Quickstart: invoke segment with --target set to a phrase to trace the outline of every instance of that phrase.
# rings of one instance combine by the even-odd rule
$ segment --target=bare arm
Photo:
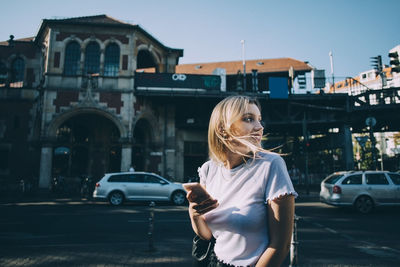
[[[290,248],[290,245],[292,232],[294,216],[294,196],[289,195],[273,201],[269,201],[268,206],[268,214],[269,234],[270,242],[268,248],[264,252],[260,258],[256,266],[259,267],[265,266],[272,267],[279,267],[285,258]]]
[[[212,236],[212,233],[206,223],[203,215],[209,211],[216,208],[218,204],[217,200],[213,199],[208,199],[199,204],[190,201],[190,191],[187,196],[187,198],[189,201],[189,214],[191,221],[192,227],[195,233],[201,238],[205,240],[211,240]]]

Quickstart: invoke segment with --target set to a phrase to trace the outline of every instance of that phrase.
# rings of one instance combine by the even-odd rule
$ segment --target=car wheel
[[[372,211],[372,210],[374,206],[373,200],[370,197],[366,196],[359,196],[355,202],[355,208],[361,213],[366,214]]]
[[[124,196],[122,192],[118,191],[114,191],[110,193],[109,198],[109,203],[114,206],[118,206],[123,204],[124,200]]]
[[[186,199],[186,194],[182,191],[176,191],[178,192],[174,192],[171,199],[174,204],[177,205],[183,205],[185,203]]]

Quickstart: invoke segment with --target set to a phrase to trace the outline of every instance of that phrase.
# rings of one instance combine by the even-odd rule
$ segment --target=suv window
[[[336,175],[334,174],[330,176],[325,180],[326,185],[327,184],[333,184],[337,182],[342,176],[343,178],[343,176],[341,173],[340,175],[336,174]]]
[[[147,175],[143,174],[134,174],[133,181],[133,182],[138,183],[144,183],[145,181],[145,176]]]
[[[147,182],[145,183],[162,183],[159,181],[162,180],[157,177],[152,175],[146,175],[145,181]]]
[[[131,175],[111,175],[113,176],[109,177],[107,181],[110,182],[130,182],[131,180]]]
[[[389,175],[394,184],[399,185],[400,185],[400,174],[390,173],[389,174]]]
[[[358,175],[351,175],[344,179],[342,182],[343,185],[360,184],[362,184],[362,175],[360,174],[356,174]]]
[[[366,174],[366,183],[372,185],[385,185],[389,184],[389,183],[386,178],[384,174],[385,173],[369,173],[371,174]]]

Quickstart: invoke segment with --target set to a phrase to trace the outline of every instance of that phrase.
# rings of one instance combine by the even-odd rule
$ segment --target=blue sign
[[[270,98],[273,99],[288,99],[288,79],[284,77],[269,77],[269,82]]]

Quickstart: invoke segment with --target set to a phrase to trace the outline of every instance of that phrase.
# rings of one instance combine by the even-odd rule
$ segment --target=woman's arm
[[[281,198],[268,202],[268,214],[269,236],[269,245],[260,258],[256,266],[259,267],[263,266],[274,267],[279,267],[284,260],[290,248],[294,216],[294,195],[288,195]]]
[[[207,224],[205,221],[203,214],[204,214],[211,210],[217,208],[218,204],[217,200],[213,199],[208,199],[199,204],[190,201],[190,191],[187,196],[187,198],[189,201],[189,214],[191,221],[192,227],[195,233],[201,238],[205,240],[211,240],[212,236],[212,233]]]

